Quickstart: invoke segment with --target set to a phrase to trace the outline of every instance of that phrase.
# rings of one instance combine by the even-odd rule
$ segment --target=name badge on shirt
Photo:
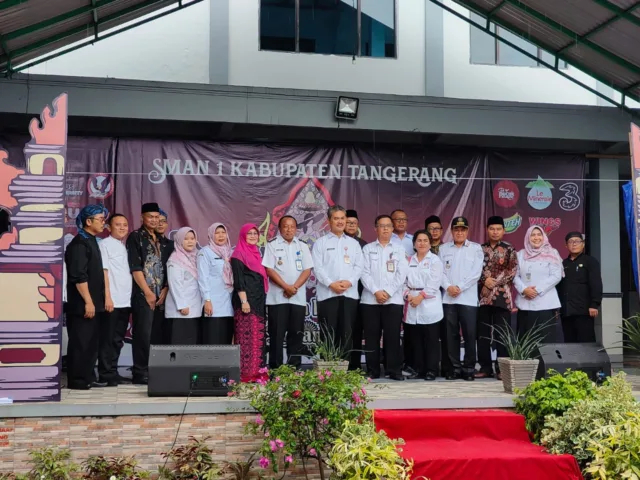
[[[393,260],[390,260],[386,262],[387,270],[387,272],[392,273],[396,272],[395,271],[395,264]]]
[[[525,276],[526,276],[526,280],[529,281],[531,280],[531,273],[527,272]]]
[[[344,258],[344,263],[346,264],[350,264],[350,258],[348,254],[348,247],[344,247],[344,253],[345,251]]]
[[[445,268],[450,270],[451,266],[450,260],[446,260],[445,263]]]
[[[302,271],[303,269],[302,261],[299,259],[297,259],[296,262],[295,261],[297,271]]]

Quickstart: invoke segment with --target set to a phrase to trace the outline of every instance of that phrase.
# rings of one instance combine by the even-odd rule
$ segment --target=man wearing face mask
[[[267,244],[262,264],[266,269],[269,280],[269,288],[266,301],[267,306],[269,341],[269,367],[274,370],[284,363],[283,352],[285,336],[287,341],[287,363],[300,369],[303,346],[304,323],[307,303],[306,290],[306,283],[310,275],[313,264],[309,247],[296,237],[297,223],[294,217],[287,215],[279,220],[279,234]]]
[[[449,358],[454,370],[445,378],[452,380],[461,378],[468,381],[474,381],[476,358],[476,346],[478,299],[478,282],[482,273],[484,255],[480,245],[467,239],[469,228],[468,220],[464,217],[454,217],[451,228],[454,240],[445,244],[440,247],[439,256],[444,266],[444,273],[442,285],[445,292],[443,298],[443,306],[447,332]],[[462,332],[465,351],[463,364],[460,360],[460,328]]]
[[[560,294],[563,331],[565,342],[570,343],[596,342],[594,320],[598,314],[602,300],[603,290],[600,265],[596,259],[584,253],[585,245],[583,234],[574,230],[565,237],[566,245],[570,255],[563,260],[564,277],[558,288]]]

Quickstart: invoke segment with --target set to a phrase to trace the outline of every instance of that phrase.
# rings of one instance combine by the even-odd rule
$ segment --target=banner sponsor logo
[[[87,190],[90,198],[94,198],[99,200],[103,200],[111,196],[114,190],[114,183],[112,177],[109,175],[100,173],[91,176],[87,183]]]
[[[636,258],[635,273],[639,278],[636,280],[640,281],[640,128],[636,125],[632,123],[630,127],[630,133],[629,135],[631,166],[633,182],[634,206],[636,237],[636,243],[635,247],[636,251]]]
[[[511,181],[505,180],[497,183],[493,191],[493,197],[495,204],[503,208],[509,208],[515,206],[519,199],[520,193],[517,185]]]
[[[555,187],[549,182],[545,181],[542,177],[538,176],[537,180],[530,182],[526,185],[526,188],[530,188],[527,198],[529,205],[536,210],[543,210],[547,208],[551,205],[553,199],[551,190]]]
[[[433,183],[457,183],[457,172],[455,168],[432,167],[357,165],[298,163],[280,163],[233,161],[227,163],[219,162],[213,165],[211,161],[155,158],[152,163],[154,168],[147,174],[149,182],[156,184],[162,184],[168,176],[200,176],[273,178],[307,178],[325,180],[385,180],[393,183],[404,182],[414,182],[423,187],[427,187]]]
[[[537,226],[542,227],[546,235],[548,236],[554,231],[561,227],[562,222],[562,218],[544,217],[529,217],[529,222],[530,226]]]
[[[522,217],[519,213],[515,213],[513,216],[504,219],[505,234],[511,234],[518,230],[522,223]]]
[[[579,194],[579,188],[577,184],[573,182],[568,182],[559,187],[559,191],[564,192],[564,196],[559,199],[559,205],[562,210],[567,211],[573,211],[580,207],[581,202]]]

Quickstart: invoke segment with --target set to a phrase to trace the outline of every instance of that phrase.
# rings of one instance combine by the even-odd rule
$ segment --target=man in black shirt
[[[133,368],[133,384],[148,384],[148,366],[150,344],[162,344],[164,339],[171,335],[164,333],[165,322],[164,311],[158,307],[164,304],[168,290],[166,271],[166,264],[169,254],[169,244],[160,240],[155,231],[158,225],[160,208],[157,203],[147,203],[142,206],[142,226],[130,234],[126,243],[129,260],[129,264],[133,278],[132,300],[133,332],[132,344]]]
[[[172,335],[173,321],[165,316],[165,303],[160,303],[155,307],[159,310],[158,314],[162,313],[165,317],[163,322],[155,322],[152,331],[152,335],[151,344],[172,344]],[[167,237],[168,225],[168,214],[160,207],[159,214],[158,226],[154,229],[162,250],[164,259],[163,262],[166,269],[166,263],[169,257],[174,250],[174,242]]]
[[[352,326],[352,338],[353,350],[350,355],[349,370],[354,370],[361,369],[362,365],[362,361],[363,321],[361,311],[358,305],[358,312],[354,318],[354,322]],[[368,243],[358,236],[359,226],[359,221],[357,211],[353,210],[346,210],[346,224],[344,233],[353,238],[359,243],[362,249]],[[360,280],[358,283],[358,291],[360,297],[362,295],[363,287]]]
[[[583,235],[579,232],[570,232],[565,238],[567,248],[570,255],[563,261],[564,271],[564,277],[558,288],[559,289],[562,308],[562,323],[565,342],[570,343],[596,342],[594,320],[597,316],[602,300],[603,289],[600,265],[596,259],[584,253],[585,244]]]
[[[102,260],[96,236],[103,231],[108,212],[103,205],[88,205],[82,209],[76,220],[78,228],[78,233],[66,248],[65,261],[67,272],[67,294],[66,317],[69,340],[67,357],[68,389],[88,390],[93,386],[99,387],[107,385],[97,383],[94,369],[98,355],[99,343],[99,314],[105,311],[105,286]]]

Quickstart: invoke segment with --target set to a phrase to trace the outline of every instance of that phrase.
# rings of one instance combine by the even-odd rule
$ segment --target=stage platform
[[[422,380],[408,380],[401,382],[383,379],[373,381],[367,391],[371,399],[370,408],[395,410],[404,409],[506,409],[513,408],[513,396],[504,392],[502,382],[492,379],[477,379],[472,382],[439,379],[433,382],[426,382]],[[0,405],[0,418],[58,417],[75,416],[178,415],[182,413],[185,406],[186,397],[148,397],[146,386],[126,385],[116,387],[98,388],[86,391],[63,389],[61,402],[25,403],[17,403],[10,405]],[[185,414],[216,414],[248,412],[252,411],[248,401],[230,397],[190,397],[186,407]],[[627,378],[633,385],[636,398],[640,399],[640,375],[628,374]]]

